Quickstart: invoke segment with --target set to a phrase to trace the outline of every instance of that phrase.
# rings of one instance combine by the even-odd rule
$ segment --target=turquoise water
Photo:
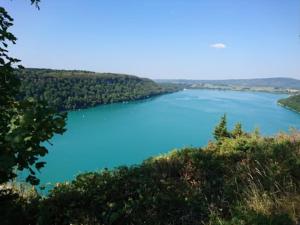
[[[300,128],[300,114],[285,109],[277,105],[277,100],[287,96],[267,93],[202,90],[187,90],[158,97],[144,101],[107,105],[69,113],[67,131],[63,136],[55,136],[52,140],[53,146],[49,146],[49,153],[46,158],[47,164],[40,175],[41,183],[64,181],[72,179],[80,172],[99,170],[106,167],[110,168],[122,165],[129,165],[139,163],[148,157],[167,152],[173,149],[188,146],[204,146],[212,137],[212,130],[223,114],[227,113],[230,128],[237,122],[242,122],[246,130],[250,131],[258,127],[263,134],[273,134],[279,131],[286,131],[291,127]]]

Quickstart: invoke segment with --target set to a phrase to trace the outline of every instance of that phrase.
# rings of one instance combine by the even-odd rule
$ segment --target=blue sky
[[[11,53],[21,59],[24,66],[31,67],[65,69],[80,69],[101,72],[114,72],[132,74],[153,78],[215,79],[274,77],[292,77],[300,79],[300,0],[104,0],[42,0],[41,10],[37,10],[29,4],[29,0],[0,0],[2,4],[15,19],[15,25],[12,30],[18,38],[17,44],[11,48]]]

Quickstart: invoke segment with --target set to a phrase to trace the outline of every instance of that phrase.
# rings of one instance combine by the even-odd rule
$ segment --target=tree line
[[[300,95],[295,95],[284,99],[280,99],[278,102],[285,107],[287,107],[294,110],[298,112],[300,112]]]
[[[106,73],[97,73],[85,71],[49,70],[51,69],[20,69],[15,71],[21,82],[19,97],[21,99],[33,98],[39,100],[45,101],[51,106],[53,106],[60,111],[71,110],[95,106],[101,104],[105,104],[128,101],[137,100],[172,92],[180,90],[180,87],[175,85],[167,84],[160,85],[149,79],[133,76],[120,74]]]

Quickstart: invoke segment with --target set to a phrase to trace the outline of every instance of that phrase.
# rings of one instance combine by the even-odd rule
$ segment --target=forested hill
[[[288,108],[296,111],[300,113],[300,95],[293,95],[295,96],[291,96],[285,99],[283,99],[279,100],[279,104],[280,104]]]
[[[106,73],[97,73],[85,71],[62,70],[40,69],[24,69],[20,70],[16,70],[16,72],[21,79],[21,93],[19,97],[22,98],[33,97],[40,100],[45,100],[52,106],[57,107],[59,111],[77,109],[90,107],[95,105],[143,99],[154,96],[179,90],[178,86],[172,85],[160,85],[149,79],[133,76],[120,74]]]

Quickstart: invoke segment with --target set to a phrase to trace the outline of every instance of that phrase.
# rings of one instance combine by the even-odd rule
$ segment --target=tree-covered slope
[[[295,96],[291,96],[285,99],[283,99],[279,100],[279,104],[283,105],[284,106],[294,110],[298,112],[300,112],[300,95],[293,95]]]
[[[142,99],[161,94],[175,91],[179,89],[173,85],[160,85],[149,79],[128,75],[107,73],[98,73],[83,71],[51,70],[52,69],[24,69],[15,71],[21,79],[20,98],[25,98],[32,97],[39,100],[46,100],[49,105],[57,107],[60,110],[69,110],[89,107],[100,104],[104,104]]]

